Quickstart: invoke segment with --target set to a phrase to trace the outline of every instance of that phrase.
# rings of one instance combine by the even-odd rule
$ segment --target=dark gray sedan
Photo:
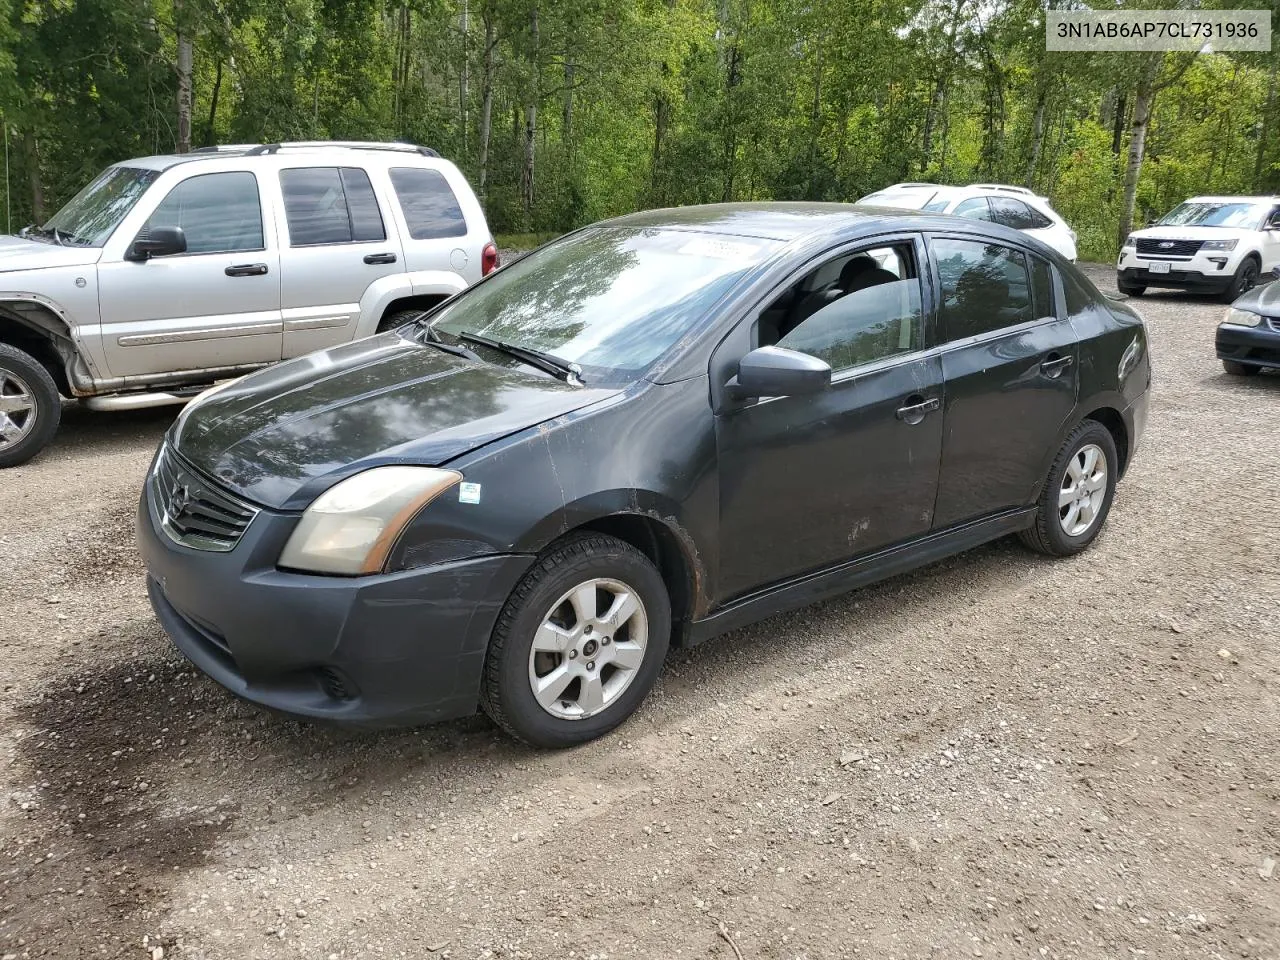
[[[291,361],[212,392],[188,406],[157,454],[140,501],[138,528],[154,611],[181,651],[202,670],[245,699],[296,714],[359,723],[417,723],[485,711],[508,732],[536,745],[567,746],[605,734],[640,707],[668,651],[1014,533],[1036,550],[1061,557],[1085,549],[1099,534],[1143,430],[1150,379],[1145,326],[1132,308],[1104,297],[1073,265],[1027,235],[994,224],[915,212],[830,205],[704,206],[638,214],[579,230],[519,260],[398,331]]]

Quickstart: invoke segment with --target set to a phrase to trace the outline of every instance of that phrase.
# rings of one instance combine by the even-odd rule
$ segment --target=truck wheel
[[[1259,263],[1251,256],[1245,259],[1238,269],[1233,280],[1220,296],[1220,302],[1229,304],[1256,285],[1259,275]]]
[[[1145,293],[1146,287],[1142,285],[1132,285],[1118,279],[1117,284],[1117,288],[1119,292],[1128,296],[1140,297]]]
[[[379,324],[376,333],[383,333],[396,329],[414,321],[423,315],[427,311],[421,310],[403,310],[386,315]]]
[[[28,461],[50,442],[60,422],[61,404],[57,389],[47,370],[32,356],[8,344],[0,343],[0,468],[18,466]]]

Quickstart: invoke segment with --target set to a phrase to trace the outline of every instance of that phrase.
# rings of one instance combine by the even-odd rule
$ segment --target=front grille
[[[1200,251],[1203,241],[1197,240],[1177,240],[1138,238],[1136,244],[1138,254],[1152,256],[1189,257]]]
[[[186,466],[166,447],[160,453],[152,478],[153,497],[165,531],[176,541],[192,548],[225,553],[233,549],[257,513],[256,509],[220,490]]]
[[[1265,320],[1272,330],[1280,333],[1280,317],[1269,317]]]

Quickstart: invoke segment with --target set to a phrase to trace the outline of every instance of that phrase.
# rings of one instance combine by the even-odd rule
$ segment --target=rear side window
[[[998,244],[979,241],[940,238],[930,244],[937,261],[942,295],[941,313],[946,340],[953,341],[987,333],[1032,320],[1046,314],[1037,314],[1033,299],[1032,280],[1025,255],[1020,251]],[[1041,282],[1047,282],[1046,270],[1041,273]]]
[[[1042,229],[1052,225],[1051,221],[1022,201],[1006,197],[991,197],[990,202],[993,209],[995,221],[1019,230]]]
[[[990,209],[986,197],[978,197],[966,200],[960,203],[953,212],[954,215],[977,220],[990,221],[992,218]]]
[[[302,246],[384,240],[386,234],[375,196],[366,172],[361,168],[315,167],[282,170],[280,177],[291,246]]]
[[[391,168],[390,177],[412,238],[419,240],[461,236],[467,234],[467,225],[458,201],[444,176],[435,170],[420,168]]]
[[[251,172],[224,172],[194,176],[180,183],[170,191],[149,218],[143,231],[160,226],[181,227],[186,237],[188,254],[226,253],[264,249],[262,216],[256,177]]]

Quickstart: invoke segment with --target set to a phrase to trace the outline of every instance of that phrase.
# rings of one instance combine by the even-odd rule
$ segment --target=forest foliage
[[[849,200],[898,180],[1027,184],[1047,196],[1080,234],[1082,256],[1110,257],[1126,227],[1128,192],[1138,223],[1194,193],[1280,192],[1280,109],[1276,88],[1278,53],[1224,54],[1046,53],[1043,8],[1067,0],[0,0],[0,102],[5,132],[6,222],[10,230],[47,217],[103,166],[126,158],[204,145],[332,138],[408,141],[432,146],[457,163],[478,188],[494,231],[549,234],[638,208],[707,202],[773,199]]]

